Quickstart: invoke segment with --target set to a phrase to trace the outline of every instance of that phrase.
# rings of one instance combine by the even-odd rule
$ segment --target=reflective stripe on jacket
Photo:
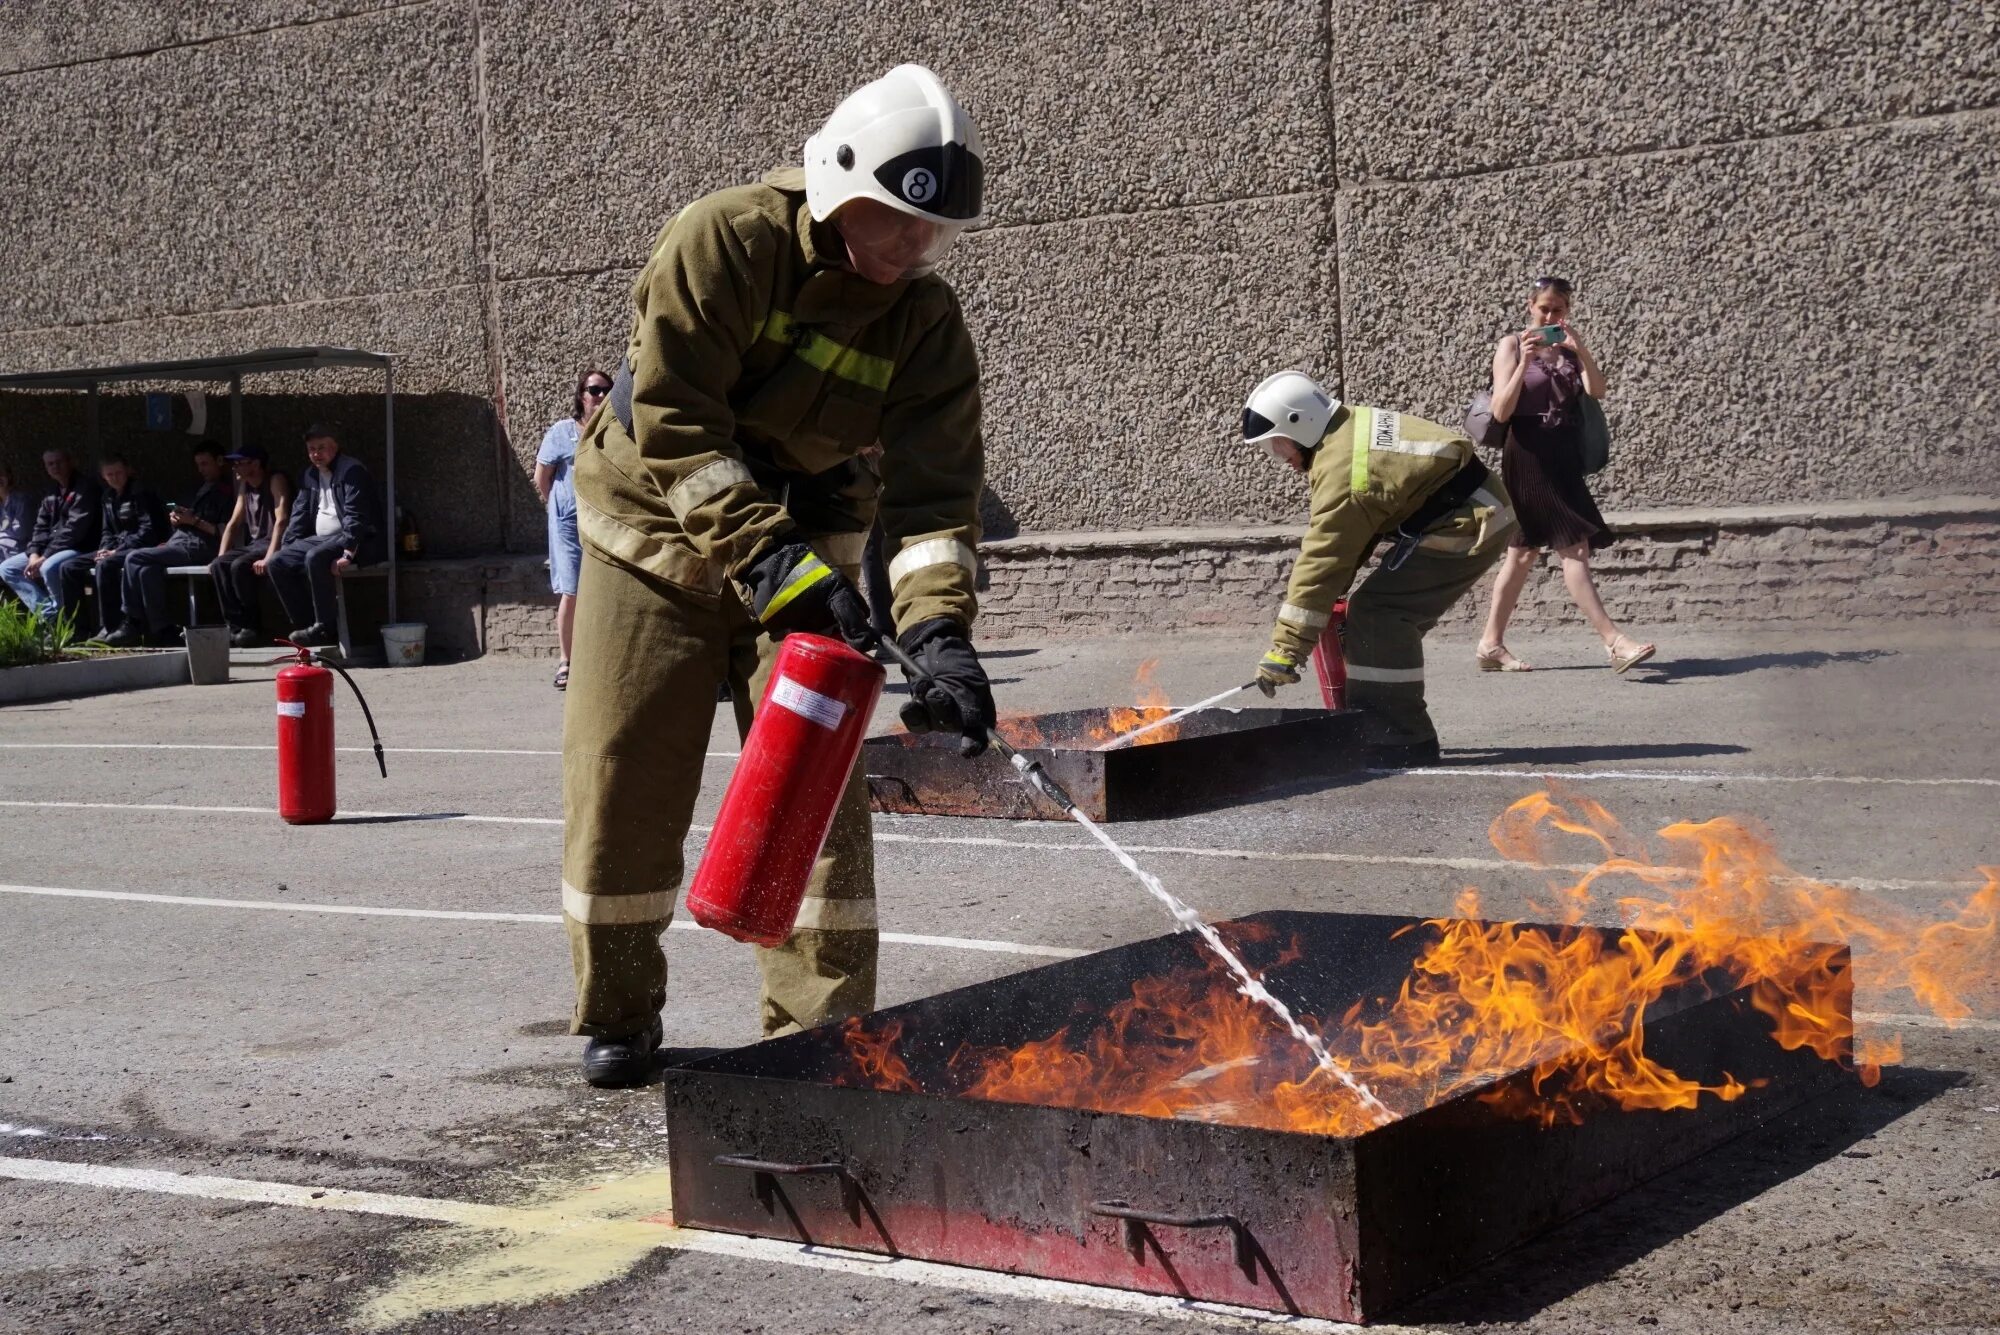
[[[1475,454],[1471,440],[1456,430],[1416,417],[1361,405],[1344,405],[1310,460],[1311,512],[1309,526],[1273,629],[1273,647],[1302,662],[1317,643],[1336,602],[1346,595],[1372,543],[1411,516]]]
[[[586,423],[575,472],[579,535],[600,555],[712,597],[773,540],[808,539],[832,565],[855,566],[878,507],[887,537],[897,625],[904,628],[943,615],[970,627],[976,608],[973,578],[983,466],[977,360],[957,299],[935,275],[882,287],[840,268],[837,235],[810,222],[801,171],[781,169],[754,185],[720,191],[691,204],[663,230],[634,289],[635,317],[626,355],[632,378],[630,432],[606,409]],[[879,470],[861,452],[880,443]]]

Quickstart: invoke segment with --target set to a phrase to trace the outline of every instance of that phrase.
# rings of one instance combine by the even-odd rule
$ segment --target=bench
[[[351,635],[345,586],[348,580],[386,578],[389,570],[385,562],[335,571],[337,619],[336,630],[341,659],[351,661],[356,657]],[[196,578],[213,578],[209,565],[184,565],[165,568],[166,575],[188,577],[188,626],[200,625]]]

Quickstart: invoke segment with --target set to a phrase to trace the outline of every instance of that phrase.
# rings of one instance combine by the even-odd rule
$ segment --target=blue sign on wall
[[[175,395],[168,393],[147,393],[145,397],[146,429],[150,431],[170,431],[174,429],[174,405]]]

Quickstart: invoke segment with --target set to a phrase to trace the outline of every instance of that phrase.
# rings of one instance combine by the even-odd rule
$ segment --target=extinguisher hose
[[[1022,776],[1023,780],[1066,815],[1080,817],[1074,801],[1039,761],[1030,760],[1005,741],[995,730],[987,729],[986,739]],[[930,675],[891,636],[880,637],[879,644],[905,671],[913,683],[929,680]]]
[[[339,675],[353,693],[360,704],[371,734],[373,750],[382,777],[386,779],[386,764],[384,748],[367,702],[350,675],[342,666],[321,655],[314,654],[314,659]]]

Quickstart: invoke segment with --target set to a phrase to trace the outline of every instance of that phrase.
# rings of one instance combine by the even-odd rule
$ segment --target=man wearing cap
[[[360,462],[342,451],[333,428],[316,422],[304,434],[310,466],[303,475],[278,550],[266,561],[266,571],[293,628],[287,638],[304,647],[325,647],[336,643],[337,606],[336,573],[383,559],[386,552],[380,505],[372,477]]]
[[[225,524],[211,572],[233,645],[246,649],[264,644],[257,581],[278,549],[280,538],[288,522],[293,489],[287,474],[269,469],[267,451],[251,443],[224,457],[233,465],[237,484],[234,508]]]
[[[171,532],[163,543],[131,552],[124,561],[123,609],[125,621],[107,637],[107,643],[121,647],[144,643],[163,646],[182,642],[178,621],[168,603],[165,574],[170,567],[206,565],[216,554],[217,540],[230,512],[232,498],[220,447],[205,440],[192,451],[199,483],[189,505],[168,504],[165,517]]]
[[[637,311],[610,400],[586,422],[574,472],[583,554],[565,732],[565,839],[562,901],[577,986],[572,1032],[589,1036],[584,1071],[594,1085],[631,1085],[649,1078],[661,1040],[667,969],[660,945],[684,871],[682,845],[704,775],[717,685],[730,684],[740,730],[763,691],[777,639],[794,630],[874,643],[866,606],[852,582],[877,513],[885,530],[899,642],[926,667],[919,722],[964,733],[966,748],[982,748],[994,711],[988,682],[970,643],[982,460],[978,366],[954,291],[931,271],[959,233],[980,220],[982,160],[969,117],[931,71],[906,64],[850,95],[805,146],[803,164],[693,202],[661,232],[632,293]],[[875,1003],[877,937],[867,793],[856,767],[788,943],[761,953],[764,1032],[779,1034],[867,1012]]]

